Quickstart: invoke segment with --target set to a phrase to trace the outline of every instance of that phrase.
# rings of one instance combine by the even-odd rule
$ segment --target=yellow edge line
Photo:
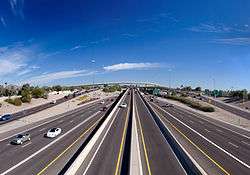
[[[126,112],[126,119],[125,124],[123,129],[123,133],[121,142],[118,156],[117,161],[115,172],[115,175],[117,175],[119,170],[121,160],[121,156],[124,145],[126,133],[128,122],[128,116],[129,112],[128,114],[129,107],[128,110]]]
[[[98,123],[101,118],[99,119],[90,127],[79,136],[74,142],[70,145],[61,153],[48,164],[36,175],[40,175],[47,169],[56,161],[64,154],[73,146],[88,132]]]
[[[148,157],[146,146],[144,138],[144,135],[142,129],[141,123],[139,117],[138,111],[136,106],[135,104],[135,108],[137,115],[139,126],[140,132],[142,136],[142,140],[144,151],[145,156],[148,170],[149,175],[152,175],[150,166],[149,162]]]
[[[229,175],[231,174],[227,171],[218,163],[212,158],[204,151],[192,141],[182,132],[173,124],[169,121],[168,121],[173,128],[177,131],[186,139],[196,148],[203,154],[211,161],[222,171],[227,175]],[[164,116],[158,112],[156,110],[156,114],[157,112],[163,119],[164,117]],[[160,109],[158,106],[157,107]]]

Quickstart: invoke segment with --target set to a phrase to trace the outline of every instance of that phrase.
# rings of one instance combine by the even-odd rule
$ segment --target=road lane
[[[171,175],[175,175],[187,174],[183,168],[171,148],[167,142],[156,124],[153,119],[150,113],[147,109],[142,100],[136,92],[135,94],[136,112],[137,116],[137,120],[139,124],[139,128],[141,128],[140,137],[142,139],[141,143],[141,149],[142,159],[144,156],[144,173],[150,175],[162,175],[167,173],[165,172],[171,172]]]
[[[29,146],[22,147],[19,145],[8,145],[9,140],[5,140],[0,143],[0,164],[2,164],[1,169],[1,173],[17,164],[34,153],[51,143],[55,139],[49,139],[43,137],[47,130],[53,127],[58,127],[62,128],[62,135],[74,127],[81,122],[87,119],[95,113],[99,111],[102,105],[96,104],[86,110],[81,110],[54,121],[33,129],[29,132],[31,135],[32,140],[32,144],[28,145]],[[101,111],[98,115],[85,123],[74,132],[79,133],[72,136],[74,137],[69,137],[72,135],[68,135],[63,138],[61,144],[57,143],[61,146],[54,146],[54,150],[49,152],[49,149],[44,150],[40,155],[40,153],[23,165],[15,169],[12,173],[19,172],[27,172],[27,170],[34,171],[35,169],[38,173],[40,169],[40,160],[48,160],[43,162],[47,163],[59,150],[67,148],[66,147],[70,142],[72,143],[76,136],[93,122],[98,120],[105,113]],[[39,158],[44,154],[46,156],[43,158]],[[33,165],[31,166],[25,167],[30,163]],[[52,155],[53,151],[56,153]],[[58,122],[62,120],[64,122]],[[73,120],[73,122],[69,122]]]
[[[126,134],[127,128],[128,119],[130,104],[130,95],[126,95],[124,102],[128,104],[128,108],[119,108],[117,113],[113,116],[113,122],[109,129],[107,134],[105,138],[100,138],[104,141],[98,147],[92,155],[91,159],[87,161],[85,161],[78,171],[77,174],[91,175],[116,175],[120,174],[121,165],[122,163],[121,161],[123,156],[129,156],[127,155],[123,155],[124,143],[124,135]]]
[[[196,123],[198,122],[193,123],[189,122],[189,117],[186,117],[188,113],[184,115],[183,114],[179,114],[172,112],[176,109],[164,109],[155,106],[159,104],[155,104],[151,106],[157,111],[159,118],[160,116],[166,125],[174,128],[181,134],[186,138],[183,138],[189,141],[189,146],[197,149],[200,153],[196,159],[201,162],[209,162],[209,164],[202,168],[206,168],[208,173],[210,168],[217,169],[216,174],[238,174],[242,175],[250,173],[249,168],[245,166],[240,162],[222,150],[223,149],[227,149],[225,146],[228,146],[227,139],[225,139],[220,136],[221,132],[218,133],[212,132],[212,129],[209,130],[205,128],[207,126],[204,120],[204,125]],[[218,143],[222,149],[219,149],[213,142]],[[228,145],[231,147],[230,152],[235,151],[236,148],[232,148],[232,145]],[[249,154],[246,154],[245,157],[249,160]],[[237,156],[240,155],[241,150],[238,150]],[[200,133],[201,129],[202,130],[207,133]],[[209,139],[203,139],[209,136]],[[209,159],[208,161],[202,159]],[[206,132],[205,129],[208,131],[210,132]],[[197,130],[198,132],[193,132]],[[208,142],[211,140],[212,142]]]

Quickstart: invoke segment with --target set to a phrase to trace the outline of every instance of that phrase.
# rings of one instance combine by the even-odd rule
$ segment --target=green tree
[[[30,92],[31,91],[26,90],[22,90],[21,93],[21,101],[24,103],[30,103],[31,101],[32,96]]]
[[[33,89],[32,92],[32,97],[35,98],[43,98],[45,94],[45,89],[37,87]]]
[[[53,90],[58,92],[61,91],[62,91],[62,87],[59,85],[54,86],[52,88]]]
[[[197,87],[193,90],[197,91],[201,91],[203,89],[201,87]]]

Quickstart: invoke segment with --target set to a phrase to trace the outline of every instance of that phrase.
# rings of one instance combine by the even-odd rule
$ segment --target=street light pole
[[[91,61],[92,67],[93,70],[94,66],[95,60],[93,58]],[[92,76],[93,88],[94,86],[94,77],[95,79],[94,74],[93,72]]]

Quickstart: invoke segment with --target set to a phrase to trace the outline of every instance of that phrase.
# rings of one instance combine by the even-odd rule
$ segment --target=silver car
[[[30,135],[31,134],[19,134],[10,142],[13,144],[15,144],[22,145],[24,142],[29,141],[31,140]]]

